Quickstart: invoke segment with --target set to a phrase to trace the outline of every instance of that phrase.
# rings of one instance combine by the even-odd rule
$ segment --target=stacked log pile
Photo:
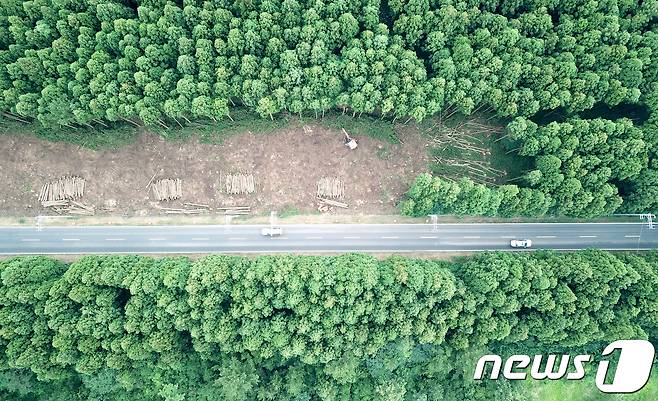
[[[166,201],[178,199],[182,198],[182,180],[177,178],[178,179],[162,179],[155,181],[152,185],[153,193],[157,200],[162,201]]]
[[[230,174],[226,176],[225,184],[226,182],[226,194],[252,194],[255,190],[255,183],[253,175],[239,174]]]
[[[342,181],[336,178],[322,177],[317,183],[317,187],[316,196],[320,198],[327,198],[338,199],[344,197],[344,185]]]
[[[75,176],[66,176],[57,180],[49,182],[43,185],[39,194],[38,198],[41,203],[48,202],[75,199],[79,199],[84,195],[85,181],[83,178]],[[43,207],[47,207],[45,203]]]

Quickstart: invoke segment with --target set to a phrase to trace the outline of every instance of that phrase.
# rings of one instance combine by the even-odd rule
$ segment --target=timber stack
[[[317,183],[317,187],[316,196],[320,198],[327,198],[338,199],[344,197],[344,185],[342,181],[336,178],[322,177]]]
[[[226,194],[249,194],[254,193],[255,189],[255,183],[253,175],[241,174],[230,174],[226,176],[225,184],[226,182]]]
[[[66,176],[43,185],[39,194],[38,198],[44,207],[48,207],[47,204],[51,202],[75,199],[79,199],[84,195],[85,181],[83,178],[76,176]]]
[[[182,180],[177,178],[175,179],[162,179],[155,181],[152,185],[153,192],[157,200],[162,201],[168,201],[182,198]]]

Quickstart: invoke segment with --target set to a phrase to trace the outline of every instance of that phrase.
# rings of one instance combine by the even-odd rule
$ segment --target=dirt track
[[[332,211],[341,214],[394,214],[397,201],[417,174],[426,170],[429,161],[425,140],[417,133],[400,133],[404,145],[393,145],[367,137],[359,138],[359,148],[352,152],[342,145],[342,133],[320,126],[311,126],[313,133],[305,133],[300,129],[283,129],[271,134],[240,134],[229,138],[221,145],[202,144],[195,139],[182,143],[168,141],[146,132],[135,143],[113,150],[94,151],[69,144],[48,142],[31,137],[0,135],[0,182],[4,183],[0,198],[0,216],[35,216],[45,212],[36,199],[42,183],[68,174],[79,175],[88,180],[83,203],[99,207],[110,198],[116,200],[118,207],[114,214],[129,216],[161,215],[152,194],[144,189],[152,175],[158,170],[158,178],[182,178],[184,195],[180,202],[160,202],[161,206],[176,207],[183,202],[207,203],[212,206],[233,205],[250,205],[254,214],[265,214],[272,210],[311,213],[317,210],[315,198],[316,181],[325,176],[337,177],[345,182],[345,200],[351,208]],[[224,175],[235,172],[251,173],[256,177],[256,193],[244,196],[226,195],[223,191]]]

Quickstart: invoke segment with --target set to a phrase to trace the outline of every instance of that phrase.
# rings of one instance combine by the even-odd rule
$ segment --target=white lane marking
[[[25,238],[20,240],[23,242],[37,242],[41,240],[39,239],[35,239]]]
[[[400,237],[394,236],[385,236],[381,237],[381,239],[397,239]]]
[[[625,238],[640,238],[640,236],[638,235],[625,235]]]
[[[436,239],[439,237],[435,236],[422,236],[419,238],[424,239]]]
[[[271,237],[271,239],[276,240],[285,240],[289,238],[287,237]]]
[[[122,238],[107,238],[104,240],[109,241],[123,241],[126,239]]]
[[[78,241],[81,239],[73,238],[62,238],[62,241]]]
[[[342,238],[346,239],[360,239],[360,237],[356,236],[346,236]]]
[[[228,238],[228,240],[246,240],[246,238],[238,237],[232,237]]]
[[[597,238],[597,236],[587,235],[582,235],[578,237],[582,238]]]
[[[501,238],[506,239],[513,239],[517,237],[515,236],[501,236]]]
[[[481,237],[479,236],[465,236],[462,238],[467,239],[478,239]]]
[[[192,238],[193,241],[207,241],[210,239],[208,238]]]
[[[321,240],[322,238],[323,237],[312,236],[310,237],[305,237],[305,239],[310,240]]]
[[[149,241],[163,241],[167,239],[164,238],[149,238]]]
[[[552,235],[546,235],[542,236],[536,236],[536,238],[556,238],[556,236]]]

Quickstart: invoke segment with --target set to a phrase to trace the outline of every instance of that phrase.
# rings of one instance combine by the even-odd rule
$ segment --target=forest
[[[0,5],[0,108],[4,121],[35,122],[46,127],[104,130],[118,124],[143,125],[169,130],[195,123],[229,120],[235,107],[246,107],[268,119],[285,113],[319,117],[332,109],[355,116],[371,114],[395,122],[414,122],[455,114],[490,113],[508,121],[510,147],[531,160],[535,167],[510,185],[544,201],[528,210],[519,207],[519,214],[550,214],[589,217],[615,212],[648,212],[658,207],[658,162],[656,157],[658,110],[658,36],[655,28],[658,11],[657,0],[558,1],[554,0],[364,0],[310,1],[288,0],[4,0]],[[434,204],[434,210],[451,210],[448,205]],[[415,214],[414,205],[405,206]]]
[[[618,338],[658,339],[658,253],[615,253],[592,250],[577,252],[487,253],[446,261],[413,259],[396,256],[381,260],[368,255],[348,254],[337,256],[209,256],[195,260],[182,257],[155,258],[136,256],[87,256],[69,264],[47,257],[16,257],[0,261],[0,397],[7,400],[308,400],[370,400],[403,401],[523,399],[523,383],[472,380],[476,360],[485,353],[599,352],[601,347]]]

